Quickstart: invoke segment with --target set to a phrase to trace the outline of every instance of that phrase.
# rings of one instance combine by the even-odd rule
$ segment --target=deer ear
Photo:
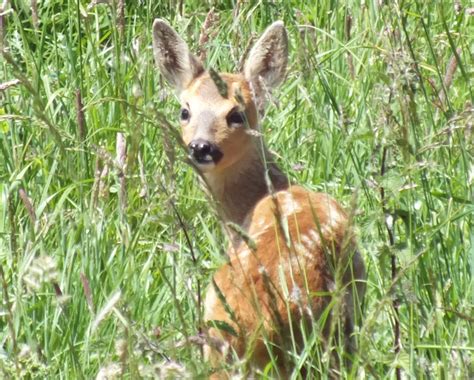
[[[285,77],[288,60],[288,39],[286,30],[282,21],[277,21],[268,27],[251,50],[248,58],[244,66],[244,74],[246,78],[253,86],[257,97],[261,97],[264,93],[265,89],[271,89],[279,85]]]
[[[204,70],[203,66],[199,59],[192,54],[184,41],[170,25],[165,21],[161,19],[155,19],[153,26],[153,50],[156,63],[165,79],[179,91],[187,87],[193,79],[199,76]]]

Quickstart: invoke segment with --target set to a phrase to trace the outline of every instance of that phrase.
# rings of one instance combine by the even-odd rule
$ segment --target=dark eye
[[[190,116],[190,115],[189,111],[186,108],[182,108],[184,109],[181,109],[180,113],[180,117],[182,121],[186,121],[189,120]]]
[[[234,111],[232,111],[228,116],[227,118],[228,124],[243,124],[245,120],[245,116],[244,112]]]

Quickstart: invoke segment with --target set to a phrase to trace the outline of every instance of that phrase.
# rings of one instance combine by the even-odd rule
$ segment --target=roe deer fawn
[[[246,360],[252,369],[264,368],[271,358],[277,365],[276,372],[283,377],[289,376],[293,368],[286,352],[301,349],[304,333],[309,334],[319,325],[315,323],[336,296],[341,300],[339,316],[343,327],[335,329],[329,318],[323,323],[320,336],[324,342],[329,341],[331,332],[337,332],[341,335],[349,357],[353,348],[352,335],[358,301],[363,298],[365,275],[364,264],[356,248],[348,217],[339,204],[326,194],[311,192],[290,183],[263,144],[259,132],[259,112],[263,107],[266,91],[280,84],[284,80],[288,58],[288,42],[286,30],[282,22],[276,22],[268,27],[250,52],[242,74],[234,74],[207,72],[198,58],[190,52],[186,43],[166,21],[155,19],[153,27],[153,48],[156,62],[163,76],[178,92],[181,103],[180,116],[183,140],[195,165],[201,173],[211,192],[225,221],[235,228],[234,235],[228,251],[229,262],[217,270],[207,291],[204,308],[204,317],[209,327],[205,356],[215,366],[221,365],[233,355]],[[214,377],[224,377],[219,371]]]

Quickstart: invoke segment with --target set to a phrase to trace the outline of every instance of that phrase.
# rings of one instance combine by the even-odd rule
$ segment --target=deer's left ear
[[[169,83],[179,91],[181,91],[189,85],[192,80],[201,74],[204,70],[203,66],[200,60],[191,53],[187,45],[184,41],[170,25],[165,21],[161,19],[155,19],[153,26],[153,48],[155,60],[162,74]]]
[[[277,21],[268,27],[256,43],[250,52],[247,60],[244,66],[244,74],[247,80],[251,82],[258,97],[262,96],[265,88],[271,89],[279,85],[285,77],[288,60],[288,39],[286,30],[282,21]]]

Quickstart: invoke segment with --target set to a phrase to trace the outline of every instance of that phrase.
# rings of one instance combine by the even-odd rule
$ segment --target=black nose
[[[211,150],[211,145],[208,141],[201,139],[196,139],[198,140],[193,140],[189,145],[189,147],[191,154],[197,158],[206,156],[206,155],[210,154]]]
[[[216,146],[210,142],[206,140],[202,139],[197,139],[190,142],[188,146],[190,154],[195,161],[202,164],[209,163],[213,163],[211,162],[217,163],[223,155]]]

